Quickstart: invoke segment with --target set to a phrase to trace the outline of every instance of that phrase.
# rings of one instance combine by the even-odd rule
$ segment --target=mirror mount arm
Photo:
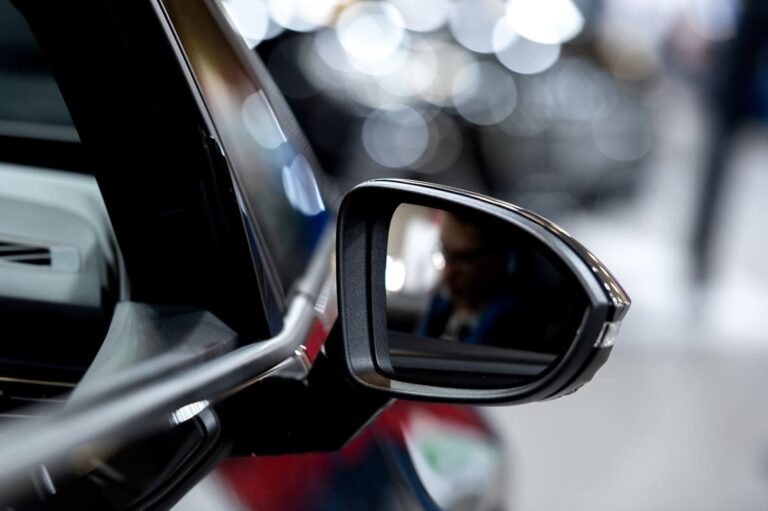
[[[275,376],[267,378],[232,396],[216,407],[224,428],[223,434],[234,441],[231,455],[237,456],[254,455],[271,455],[334,451],[343,447],[382,412],[393,400],[390,395],[358,385],[347,375],[343,365],[343,351],[338,320],[332,329],[323,351],[317,357],[307,378],[300,380]]]

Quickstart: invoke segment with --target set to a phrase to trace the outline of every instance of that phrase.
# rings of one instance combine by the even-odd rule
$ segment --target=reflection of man
[[[441,277],[441,288],[432,300],[428,311],[417,329],[421,334],[474,344],[508,345],[519,300],[513,293],[512,271],[514,267],[514,255],[510,248],[506,229],[500,229],[496,222],[475,218],[471,215],[459,215],[446,212],[441,227],[442,254],[445,262]]]

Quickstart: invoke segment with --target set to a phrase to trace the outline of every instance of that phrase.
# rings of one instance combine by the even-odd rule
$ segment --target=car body
[[[53,262],[50,267],[34,267],[14,259],[1,266],[4,323],[17,318],[10,340],[27,351],[15,352],[11,346],[3,350],[3,389],[5,421],[25,420],[15,417],[20,407],[46,399],[56,400],[80,379],[97,352],[120,294],[126,293],[127,279],[104,201],[91,171],[80,157],[82,146],[56,85],[24,21],[8,2],[2,5],[6,38],[3,53],[39,65],[34,69],[6,69],[3,78],[27,85],[44,82],[35,98],[14,96],[10,83],[5,108],[17,107],[20,113],[5,111],[4,163],[0,171],[3,242],[25,239],[34,246],[45,246],[65,263]],[[261,509],[356,509],[376,501],[381,509],[451,508],[456,502],[474,502],[477,508],[499,507],[497,474],[503,474],[499,440],[478,411],[455,405],[437,405],[396,402],[377,418],[366,431],[338,452],[237,458],[221,461],[205,484],[192,494],[212,494],[211,484],[220,485],[219,507]],[[464,438],[474,442],[477,467],[492,478],[466,477],[474,456],[469,449],[464,460],[452,468],[429,466],[424,439],[440,438],[440,431],[448,444]],[[316,322],[304,344],[309,359],[316,357],[336,318],[335,287],[330,284],[316,302]],[[64,268],[68,249],[88,268]],[[324,223],[316,220],[306,230],[313,236],[320,237]],[[61,377],[47,385],[38,382],[50,377],[53,364],[57,366]],[[273,280],[260,285],[275,288],[265,294],[279,295],[284,291]],[[287,272],[287,279],[296,280],[302,273],[303,268]],[[39,105],[38,115],[18,106]],[[435,497],[427,490],[430,484],[438,489]],[[66,334],[52,343],[53,332]],[[86,234],[64,232],[69,228]],[[39,324],[39,332],[29,325]],[[58,234],[59,243],[51,247]]]
[[[257,56],[240,39],[221,4],[214,0],[62,3],[18,0],[15,4],[30,26],[59,85],[53,89],[44,64],[38,72],[60,113],[54,130],[46,120],[7,122],[0,146],[9,148],[0,176],[0,207],[9,212],[0,223],[8,259],[0,262],[3,315],[16,320],[13,333],[25,350],[1,353],[6,372],[0,379],[4,394],[12,396],[5,409],[8,439],[0,479],[12,506],[72,509],[87,503],[98,508],[168,508],[203,480],[191,495],[213,494],[219,508],[288,509],[497,509],[502,508],[500,480],[507,469],[498,437],[479,411],[449,403],[436,404],[402,401],[341,375],[329,351],[350,350],[341,327],[332,227],[341,195],[320,170],[293,117]],[[602,364],[611,346],[601,342],[587,344],[577,370]],[[547,397],[568,393],[584,382],[570,374]],[[19,412],[19,398],[49,406]],[[557,232],[530,214],[524,221]],[[623,314],[629,300],[615,302]],[[472,390],[459,399],[471,403]]]

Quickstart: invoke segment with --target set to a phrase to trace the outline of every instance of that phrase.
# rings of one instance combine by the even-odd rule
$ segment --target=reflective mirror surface
[[[489,387],[523,384],[544,372],[572,345],[587,310],[587,301],[573,273],[532,235],[512,223],[481,212],[467,210],[445,211],[402,203],[395,212],[389,228],[385,284],[387,295],[387,365],[399,378],[420,382]]]

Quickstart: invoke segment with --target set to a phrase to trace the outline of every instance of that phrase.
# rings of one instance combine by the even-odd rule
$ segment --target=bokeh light
[[[721,0],[689,0],[690,9],[686,13],[688,22],[695,32],[701,37],[710,41],[723,41],[729,39],[735,35],[737,20],[737,3]]]
[[[306,32],[314,30],[319,27],[329,25],[333,20],[340,6],[339,0],[268,0],[268,7],[271,18],[278,24],[287,29],[300,32]]]
[[[493,30],[497,22],[504,14],[504,4],[499,0],[459,0],[452,5],[449,18],[449,26],[451,33],[458,43],[468,49],[478,53],[490,53],[494,51],[493,42]]]
[[[390,93],[406,99],[424,93],[438,78],[438,58],[431,44],[421,41],[416,41],[403,51],[403,57],[395,68],[380,77],[380,83],[383,89]]]
[[[254,47],[267,38],[270,26],[270,19],[268,10],[266,4],[260,0],[224,0],[223,5],[238,31],[246,41],[250,47]]]
[[[355,70],[350,61],[348,55],[338,39],[334,30],[330,29],[325,29],[317,32],[313,35],[312,42],[312,51],[307,58],[314,58],[319,57],[329,68],[343,73],[348,72],[352,72]]]
[[[559,123],[574,122],[582,123],[586,126],[590,126],[593,120],[605,117],[615,106],[618,101],[618,92],[614,80],[606,73],[582,58],[570,57],[559,62],[546,77],[543,90],[552,115]]]
[[[399,292],[403,290],[406,282],[407,273],[405,264],[400,258],[396,258],[388,255],[387,258],[385,274],[385,287],[388,292]]]
[[[258,144],[267,149],[275,149],[287,140],[274,114],[271,109],[270,104],[262,91],[259,91],[249,96],[245,101],[242,108],[242,114],[243,122],[248,132]]]
[[[445,267],[445,258],[442,252],[436,251],[432,254],[431,261],[434,267],[438,271],[442,271]]]
[[[403,41],[405,34],[403,19],[399,12],[392,4],[381,2],[363,1],[352,5],[344,10],[339,19],[336,27],[337,35],[341,45],[348,54],[357,59],[367,62],[376,62],[381,61],[393,55],[398,49]]]
[[[551,107],[545,92],[545,78],[540,75],[519,77],[516,81],[518,89],[518,104],[512,114],[499,125],[506,134],[516,137],[535,137],[548,128],[552,124]]]
[[[560,44],[544,44],[530,40],[520,35],[511,27],[506,18],[502,18],[495,26],[493,32],[493,47],[499,61],[510,70],[523,74],[534,74],[542,72],[552,66],[560,56],[561,48]]]
[[[318,186],[311,168],[304,155],[297,154],[290,165],[283,166],[282,171],[282,184],[287,197],[292,206],[305,215],[312,216],[319,214],[326,209],[322,199]]]
[[[451,96],[453,83],[457,74],[467,63],[473,60],[470,54],[457,45],[444,41],[438,40],[436,41],[431,41],[430,44],[435,54],[439,56],[437,60],[436,79],[421,93],[421,97],[426,101],[436,106],[447,106],[451,104]]]
[[[515,31],[529,40],[545,44],[558,44],[566,42],[577,36],[581,31],[584,25],[584,19],[578,7],[570,0],[508,0],[506,18]]]
[[[625,162],[638,160],[649,152],[653,143],[652,133],[648,118],[642,114],[641,106],[627,102],[620,102],[606,115],[594,123],[592,132],[595,144],[602,153],[612,159]]]
[[[386,167],[399,168],[407,167],[415,163],[423,156],[429,145],[429,131],[426,121],[422,115],[414,109],[406,106],[400,106],[391,108],[373,111],[364,122],[362,133],[363,144],[366,151],[373,160]]]
[[[427,32],[436,30],[440,28],[446,23],[450,9],[451,4],[451,0],[389,0],[400,12],[402,16],[404,27],[410,30],[418,32]]]
[[[494,63],[488,62],[474,62],[465,66],[457,75],[453,85],[453,103],[460,115],[468,121],[480,125],[490,125],[499,123],[509,116],[514,110],[517,100],[517,91],[514,80],[510,73]]]

